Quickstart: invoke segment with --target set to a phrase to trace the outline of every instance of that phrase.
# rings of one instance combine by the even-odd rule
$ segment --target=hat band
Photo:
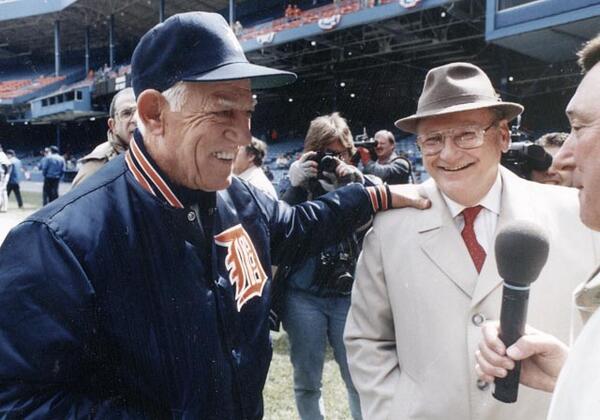
[[[474,104],[481,102],[483,106],[491,106],[490,102],[501,104],[502,102],[497,96],[477,95],[460,95],[429,102],[425,104],[419,104],[417,111],[417,114],[428,113],[435,111],[439,111],[452,106],[468,104]]]

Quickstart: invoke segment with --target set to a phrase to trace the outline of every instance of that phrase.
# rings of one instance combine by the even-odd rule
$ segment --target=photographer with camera
[[[540,183],[553,185],[572,186],[572,175],[573,158],[572,155],[558,162],[554,162],[554,157],[558,152],[568,135],[567,133],[549,133],[542,136],[533,143],[527,140],[527,135],[520,130],[520,115],[511,129],[510,134],[512,143],[507,151],[502,154],[501,164],[522,178]]]
[[[274,294],[273,310],[279,314],[290,341],[290,356],[294,371],[294,388],[297,410],[301,419],[322,419],[321,383],[327,339],[332,348],[348,393],[350,411],[354,419],[361,419],[358,395],[352,383],[348,368],[343,340],[343,331],[349,306],[355,264],[360,250],[361,233],[354,233],[337,244],[306,260],[298,261],[287,273],[280,269],[275,280],[275,287],[281,288]],[[282,199],[291,204],[298,204],[318,197],[327,192],[352,182],[364,183],[364,177],[357,168],[349,164],[355,150],[351,132],[345,120],[337,113],[315,118],[311,123],[305,139],[303,156],[291,165],[289,172],[291,187],[283,194]]]
[[[540,173],[548,170],[552,163],[552,156],[545,151],[544,148],[529,141],[522,141],[511,144],[506,152],[503,152],[501,159],[501,164],[508,169],[520,177],[527,180],[534,180],[533,177],[534,172]]]
[[[395,137],[390,131],[384,130],[380,130],[374,136],[373,141],[367,141],[357,144],[357,150],[363,165],[363,173],[375,175],[383,180],[383,182],[390,184],[406,184],[410,182],[412,178],[412,174],[410,161],[403,156],[398,155],[395,151]]]

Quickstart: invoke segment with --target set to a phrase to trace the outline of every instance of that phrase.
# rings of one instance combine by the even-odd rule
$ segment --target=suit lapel
[[[420,247],[433,263],[463,292],[468,296],[472,297],[477,281],[478,274],[460,234],[452,218],[444,200],[432,179],[431,179],[420,186],[422,193],[432,201],[432,208],[421,219],[418,227]]]
[[[472,300],[472,307],[477,305],[494,290],[502,284],[502,280],[499,275],[497,270],[495,254],[495,238],[498,231],[511,222],[518,220],[529,220],[536,223],[535,216],[530,204],[530,198],[527,193],[526,182],[515,175],[507,169],[500,167],[502,182],[501,209],[498,221],[494,235],[494,243],[492,243],[485,262],[476,285]]]

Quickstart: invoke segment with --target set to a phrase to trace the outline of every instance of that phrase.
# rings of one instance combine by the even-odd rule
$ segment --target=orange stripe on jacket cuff
[[[378,212],[379,206],[377,198],[377,193],[375,189],[375,187],[366,187],[366,189],[369,194],[371,201],[372,207],[374,212]]]

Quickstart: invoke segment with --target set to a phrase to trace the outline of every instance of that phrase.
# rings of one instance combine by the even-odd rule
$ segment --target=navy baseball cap
[[[154,27],[141,38],[132,55],[132,84],[136,97],[146,89],[154,89],[161,92],[167,90],[179,81],[200,82],[215,82],[245,79],[251,79],[252,89],[262,89],[283,86],[294,82],[297,77],[294,73],[256,65],[249,63],[235,35],[223,17],[218,13],[190,12],[175,15]]]

